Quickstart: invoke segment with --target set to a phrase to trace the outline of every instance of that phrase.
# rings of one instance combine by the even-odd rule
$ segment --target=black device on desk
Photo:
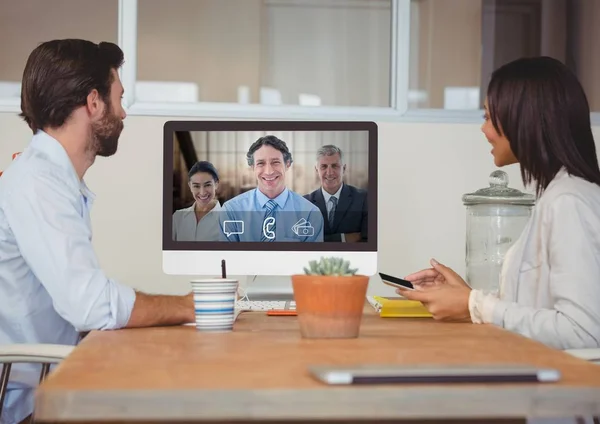
[[[381,278],[384,283],[393,287],[410,289],[414,291],[414,287],[412,283],[406,280],[386,274],[380,272],[379,274]]]

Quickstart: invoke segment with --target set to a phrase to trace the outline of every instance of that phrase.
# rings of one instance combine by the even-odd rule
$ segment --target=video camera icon
[[[296,235],[300,237],[307,236],[314,236],[314,228],[306,219],[302,218],[297,222],[297,223],[293,225],[292,230]]]

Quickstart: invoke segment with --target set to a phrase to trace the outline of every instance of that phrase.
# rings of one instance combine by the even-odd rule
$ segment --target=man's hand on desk
[[[196,317],[195,312],[194,295],[192,291],[185,296],[187,304],[188,304],[188,316],[186,320],[186,323],[195,323]]]
[[[423,304],[436,320],[451,321],[471,322],[468,303],[471,289],[468,285],[456,272],[432,259],[431,263],[433,268],[423,270],[405,277],[405,279],[413,283],[415,290],[405,289],[396,289],[397,293],[408,299],[419,301]]]
[[[178,325],[195,322],[193,292],[183,296],[159,295],[150,295],[136,291],[136,298],[129,322],[126,328],[139,327],[164,326],[169,325]]]

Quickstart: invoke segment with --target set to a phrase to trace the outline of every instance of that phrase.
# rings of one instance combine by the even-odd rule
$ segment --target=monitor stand
[[[247,295],[248,300],[293,300],[293,292],[291,278],[290,276],[273,276],[249,275],[245,277],[245,281],[240,281],[240,285]]]

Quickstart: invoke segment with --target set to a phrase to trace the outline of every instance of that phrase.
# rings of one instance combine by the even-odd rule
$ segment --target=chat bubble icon
[[[243,234],[244,232],[244,221],[238,220],[227,220],[223,222],[223,233],[228,237],[233,234]]]

